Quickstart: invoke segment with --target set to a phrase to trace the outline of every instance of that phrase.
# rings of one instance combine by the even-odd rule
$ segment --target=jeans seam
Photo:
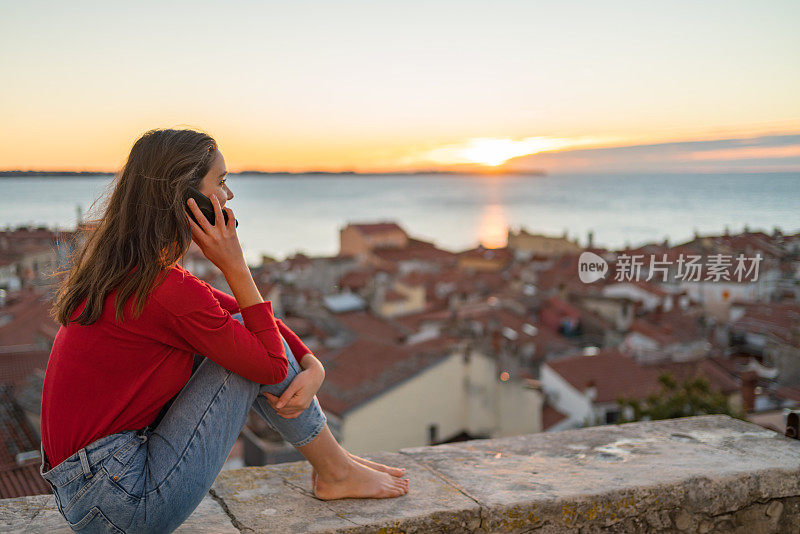
[[[232,372],[228,370],[225,379],[206,408],[205,412],[203,414],[199,419],[185,447],[179,456],[177,460],[170,470],[164,477],[162,481],[154,488],[143,495],[147,496],[159,490],[164,485],[180,464],[191,444],[192,440],[197,433],[197,431],[219,396],[221,392],[227,384]]]

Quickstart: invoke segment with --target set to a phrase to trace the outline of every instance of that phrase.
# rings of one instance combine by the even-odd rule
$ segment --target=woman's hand
[[[279,415],[287,419],[292,419],[298,417],[312,402],[324,379],[324,370],[321,370],[321,366],[313,366],[300,372],[292,381],[280,397],[281,398],[266,392],[264,394],[270,404]]]
[[[214,208],[216,225],[211,224],[198,207],[194,199],[191,198],[186,202],[200,225],[199,227],[189,216],[189,222],[193,239],[200,248],[204,255],[224,273],[228,270],[239,269],[246,265],[242,249],[236,231],[235,220],[231,208],[224,208],[228,215],[228,223],[225,225],[221,207],[216,195],[212,194],[210,198]]]

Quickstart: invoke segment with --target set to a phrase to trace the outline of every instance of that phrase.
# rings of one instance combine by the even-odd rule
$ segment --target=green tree
[[[648,395],[643,401],[622,396],[617,399],[621,410],[620,423],[639,421],[646,419],[655,420],[667,419],[708,414],[724,414],[741,419],[745,419],[744,414],[735,412],[730,408],[726,395],[712,390],[708,379],[700,376],[691,377],[679,383],[671,373],[661,373],[658,378],[661,388],[660,393]],[[625,417],[625,406],[630,406],[633,412],[633,417],[629,419]]]

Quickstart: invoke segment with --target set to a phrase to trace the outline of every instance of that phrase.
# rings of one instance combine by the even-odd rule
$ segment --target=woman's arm
[[[309,352],[299,362],[304,369],[292,381],[280,397],[275,396],[268,392],[263,394],[279,416],[289,419],[295,418],[308,408],[324,380],[325,371],[321,363]]]
[[[322,364],[312,353],[306,353],[299,362],[300,366],[305,370],[310,371],[316,374],[320,377],[320,381],[324,380],[325,374],[324,366]]]
[[[262,297],[257,288],[249,268],[245,262],[236,266],[225,269],[223,273],[235,297],[240,309],[264,302]]]
[[[265,396],[279,415],[285,418],[293,418],[298,416],[310,405],[323,382],[325,377],[325,371],[323,365],[311,352],[294,332],[279,319],[277,319],[278,328],[286,341],[299,364],[304,369],[293,380],[280,397],[264,392]]]
[[[324,369],[320,361],[314,356],[312,352],[292,330],[280,319],[276,319],[276,323],[279,329],[281,334],[286,341],[298,362],[303,369],[307,369],[319,367],[324,378]]]

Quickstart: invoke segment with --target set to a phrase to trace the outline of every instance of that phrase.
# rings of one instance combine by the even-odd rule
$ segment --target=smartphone
[[[188,201],[188,198],[194,198],[200,210],[213,226],[215,223],[215,214],[213,205],[211,200],[194,187],[189,186],[189,195],[186,200]],[[200,224],[197,220],[188,204],[185,207],[187,212],[194,222],[200,226]],[[227,225],[228,221],[228,216],[227,212],[223,210],[224,224]],[[235,226],[238,227],[238,220],[235,220]]]

